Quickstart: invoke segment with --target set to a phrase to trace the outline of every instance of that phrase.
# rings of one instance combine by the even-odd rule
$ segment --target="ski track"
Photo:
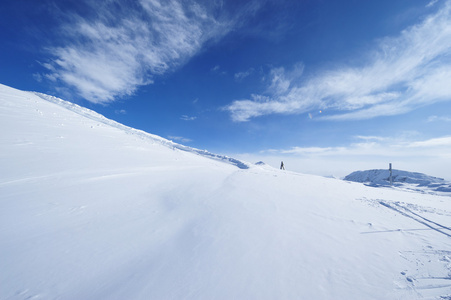
[[[442,228],[447,230],[451,230],[451,228],[440,224],[424,217],[416,213],[404,206],[402,206],[398,203],[396,203],[394,204],[401,208],[414,215],[426,221],[436,225]]]
[[[404,216],[414,220],[419,223],[424,225],[430,228],[431,229],[436,231],[451,238],[451,233],[448,233],[441,230],[432,226],[432,225],[428,223],[431,223],[445,229],[450,230],[451,230],[450,228],[429,220],[429,219],[423,217],[398,204],[399,203],[394,203],[395,206],[391,205],[386,201],[382,200],[378,201],[381,205],[386,207],[399,213]],[[418,218],[425,220],[423,221]],[[406,211],[404,211],[400,210],[402,209]],[[416,216],[419,217],[419,218],[414,217]]]
[[[404,270],[400,272],[401,276],[405,280],[404,289],[410,289],[419,299],[451,299],[451,251],[447,250],[434,250],[431,245],[424,247],[423,251],[401,251],[399,255],[413,266],[410,270]],[[428,230],[432,230],[450,238],[451,234],[447,232],[451,228],[434,221],[421,215],[406,207],[407,205],[415,207],[413,204],[402,204],[397,201],[379,200],[374,201],[386,208],[427,227],[422,229],[401,229],[381,231],[363,232],[361,234],[376,233],[403,232],[415,232]],[[432,295],[441,295],[440,298]]]

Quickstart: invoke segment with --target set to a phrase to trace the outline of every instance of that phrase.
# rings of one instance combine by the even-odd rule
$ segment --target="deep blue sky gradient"
[[[361,68],[363,74],[376,53],[382,54],[380,44],[397,38],[446,8],[448,1],[404,0],[359,1],[355,0],[253,1],[198,1],[199,7],[218,23],[227,24],[227,29],[196,41],[200,46],[188,54],[182,52],[181,59],[167,59],[169,67],[160,74],[147,69],[148,84],[137,85],[130,95],[114,95],[114,100],[103,104],[96,103],[82,96],[77,87],[60,80],[53,81],[46,77],[51,71],[48,66],[57,60],[52,49],[80,45],[88,41],[82,37],[76,39],[68,33],[77,23],[100,24],[117,28],[124,19],[148,19],[141,2],[127,0],[107,1],[96,6],[90,1],[63,1],[3,0],[0,5],[0,83],[19,89],[47,93],[92,109],[124,124],[194,147],[254,160],[266,160],[275,166],[281,158],[292,162],[293,169],[325,175],[334,174],[345,175],[361,162],[362,169],[371,163],[376,168],[400,159],[402,166],[420,171],[423,165],[408,164],[421,158],[421,149],[410,152],[413,144],[451,136],[451,95],[440,100],[413,106],[400,113],[382,113],[374,117],[339,120],[326,119],[343,113],[339,99],[335,96],[333,105],[325,109],[319,106],[304,110],[295,110],[283,113],[271,112],[242,121],[234,120],[232,110],[227,109],[234,101],[251,100],[253,95],[267,96],[270,101],[279,99],[278,93],[271,90],[274,72],[282,68],[292,87],[304,87],[315,78],[323,78],[329,71]],[[330,172],[304,168],[306,161],[326,164],[331,161],[353,160],[356,164],[331,167]],[[332,150],[327,159],[311,153],[286,153],[295,148]],[[443,176],[445,170],[439,167],[450,163],[445,156],[437,159],[429,171]],[[425,161],[431,161],[437,151],[447,152],[450,148],[446,141],[437,148],[427,148]],[[436,64],[450,64],[445,54],[440,54],[432,61]],[[404,159],[399,158],[401,145],[407,147],[410,154]],[[364,155],[366,146],[375,151],[370,160]],[[299,76],[289,75],[297,66],[304,69]],[[153,32],[154,19],[148,18],[149,32]],[[380,153],[384,147],[393,149],[393,153]],[[362,149],[360,145],[362,141],[368,142]],[[187,19],[193,17],[185,10]],[[201,27],[206,32],[210,32],[208,27]]]

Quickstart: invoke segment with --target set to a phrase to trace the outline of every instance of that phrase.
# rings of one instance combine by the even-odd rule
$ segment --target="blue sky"
[[[387,167],[391,161],[395,168],[426,173],[451,179],[451,60],[451,0],[393,0],[363,1],[349,0],[247,1],[109,0],[100,2],[91,0],[64,1],[4,0],[0,5],[0,83],[20,89],[47,93],[89,108],[122,123],[190,146],[255,162],[261,160],[277,167],[283,159],[287,169],[314,174],[343,176],[355,170]]]

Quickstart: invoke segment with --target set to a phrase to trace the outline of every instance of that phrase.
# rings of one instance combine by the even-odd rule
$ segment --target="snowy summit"
[[[50,96],[22,91],[0,85],[0,292],[0,299],[314,299],[449,299],[451,295],[451,213],[449,197],[372,188],[356,183],[291,172],[249,163],[176,144],[160,137],[119,124],[89,110]]]
[[[411,172],[393,169],[392,172],[392,184],[393,186],[410,190],[428,193],[443,193],[443,195],[451,195],[451,187],[451,183],[446,181],[442,178],[439,178],[416,172]],[[367,185],[376,187],[385,186],[390,186],[390,171],[387,169],[374,169],[376,170],[358,171],[354,172],[346,176],[344,180],[364,183]]]

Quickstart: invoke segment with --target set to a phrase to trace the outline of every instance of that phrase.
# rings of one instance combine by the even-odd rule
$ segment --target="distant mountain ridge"
[[[420,173],[393,169],[392,172],[393,186],[426,193],[451,193],[451,183],[446,181],[442,178],[435,177]],[[366,185],[375,187],[386,186],[390,186],[390,173],[388,169],[372,169],[374,170],[356,171],[344,177],[344,180],[363,183]]]

